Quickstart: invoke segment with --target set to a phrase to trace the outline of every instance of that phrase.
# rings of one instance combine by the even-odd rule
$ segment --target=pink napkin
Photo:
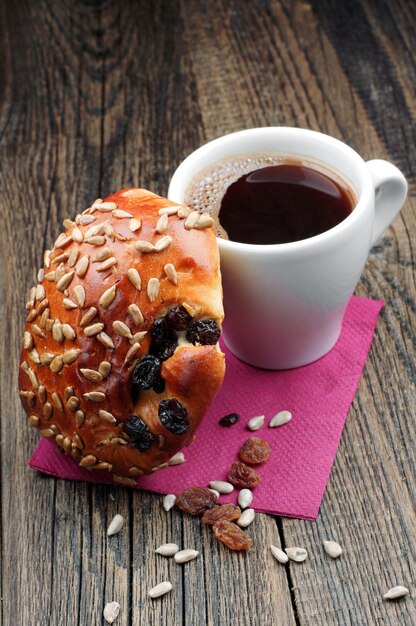
[[[256,510],[274,514],[312,520],[316,518],[334,459],[346,417],[360,378],[371,343],[382,302],[355,297],[350,300],[344,319],[342,335],[330,353],[315,363],[293,370],[273,372],[254,368],[241,362],[225,348],[227,368],[224,384],[198,431],[196,441],[185,451],[186,461],[183,465],[169,467],[151,476],[141,477],[138,482],[139,488],[164,494],[178,492],[186,487],[195,485],[206,486],[212,480],[226,480],[229,467],[237,458],[237,453],[243,442],[252,435],[264,438],[273,450],[268,461],[258,468],[262,478],[254,493],[253,506]],[[112,483],[111,477],[102,472],[93,472],[80,468],[72,458],[56,453],[54,444],[44,439],[38,445],[28,464],[34,469],[63,478],[100,483]],[[280,410],[290,410],[294,416],[289,423],[274,429],[268,427],[269,420]],[[266,415],[265,425],[255,433],[247,432],[246,425],[251,416]],[[219,418],[231,412],[238,412],[241,416],[240,422],[229,428],[218,425]],[[235,490],[230,496],[221,496],[221,502],[235,502],[238,494]]]

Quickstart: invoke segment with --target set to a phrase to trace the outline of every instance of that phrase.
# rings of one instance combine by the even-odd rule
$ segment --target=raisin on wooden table
[[[241,511],[240,507],[229,503],[228,504],[220,505],[213,508],[205,511],[202,517],[202,522],[208,525],[214,525],[218,520],[225,519],[231,521],[239,519],[241,515]]]
[[[213,527],[213,531],[216,538],[232,550],[246,550],[252,546],[252,539],[242,529],[232,522],[228,520],[218,520]]]
[[[190,487],[179,493],[176,497],[176,504],[182,511],[191,515],[199,515],[208,509],[211,509],[216,506],[216,497],[210,489],[199,487]]]

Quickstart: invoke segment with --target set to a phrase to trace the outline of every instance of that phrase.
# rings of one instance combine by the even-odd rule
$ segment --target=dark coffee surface
[[[218,221],[227,233],[230,240],[254,244],[267,244],[286,243],[309,238],[331,229],[342,221],[351,213],[353,206],[350,192],[324,173],[301,164],[287,164],[283,163],[259,169],[242,176],[235,182],[229,186],[221,202]]]
[[[184,202],[195,209],[209,213],[214,219],[216,232],[219,237],[236,241],[263,245],[301,240],[326,231],[345,219],[355,206],[355,198],[352,191],[336,172],[330,171],[321,164],[308,161],[301,157],[295,157],[277,153],[249,153],[232,156],[214,163],[202,170],[194,177],[186,191]]]

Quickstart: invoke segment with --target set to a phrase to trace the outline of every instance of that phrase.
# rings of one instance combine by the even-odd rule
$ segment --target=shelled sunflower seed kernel
[[[168,494],[164,497],[163,502],[163,508],[167,511],[171,510],[175,504],[176,500],[176,496],[173,494]]]
[[[104,619],[105,619],[107,623],[112,624],[117,618],[119,614],[120,609],[120,605],[118,602],[114,601],[106,604],[103,613]]]
[[[272,554],[278,562],[282,563],[283,564],[288,563],[289,559],[288,555],[282,550],[276,546],[272,545],[270,545],[270,547]]]
[[[409,594],[409,589],[401,585],[399,585],[390,589],[383,595],[383,599],[386,600],[393,600],[401,598]]]
[[[253,494],[251,490],[245,488],[240,491],[238,497],[238,503],[240,507],[240,508],[245,509],[250,506],[253,500]]]
[[[292,414],[290,411],[285,410],[278,412],[271,420],[269,424],[270,429],[271,428],[275,428],[285,424],[289,422],[292,418]]]
[[[292,560],[296,562],[301,562],[305,561],[308,555],[306,549],[299,547],[288,547],[290,548],[285,548],[285,551],[290,560]]]
[[[247,527],[254,521],[255,517],[255,513],[254,509],[250,508],[247,508],[241,515],[237,521],[237,523],[240,527],[245,528]]]
[[[158,547],[154,552],[163,556],[170,557],[174,556],[175,554],[179,552],[179,548],[177,544],[171,543],[167,543]]]
[[[175,553],[174,558],[175,562],[179,564],[185,563],[196,558],[198,556],[199,552],[195,550],[191,549],[185,549]]]
[[[108,527],[107,532],[107,536],[111,536],[119,533],[122,528],[124,524],[124,518],[121,514],[116,514],[111,521],[109,526]]]
[[[341,547],[337,542],[331,540],[329,541],[324,541],[323,543],[325,552],[331,557],[335,559],[339,557],[343,552],[342,548]]]
[[[168,465],[171,466],[177,465],[181,464],[185,462],[185,457],[183,452],[178,452],[168,461]]]
[[[220,493],[221,494],[229,494],[234,490],[234,486],[230,483],[225,481],[217,481],[213,480],[215,481],[210,481],[209,486],[211,489],[216,491]]]
[[[255,431],[259,429],[263,426],[265,420],[265,416],[263,415],[259,415],[261,416],[256,416],[250,419],[247,425],[247,428],[251,431]]]
[[[168,581],[163,581],[151,589],[149,590],[148,594],[150,598],[155,599],[160,597],[164,595],[172,590],[172,584]]]

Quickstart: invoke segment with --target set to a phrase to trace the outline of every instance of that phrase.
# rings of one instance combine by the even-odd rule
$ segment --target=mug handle
[[[382,233],[390,224],[399,212],[404,204],[407,195],[408,185],[406,179],[400,170],[394,165],[387,161],[379,159],[375,159],[365,162],[368,168],[372,177],[375,190],[375,217],[372,238],[372,245],[376,242]]]

